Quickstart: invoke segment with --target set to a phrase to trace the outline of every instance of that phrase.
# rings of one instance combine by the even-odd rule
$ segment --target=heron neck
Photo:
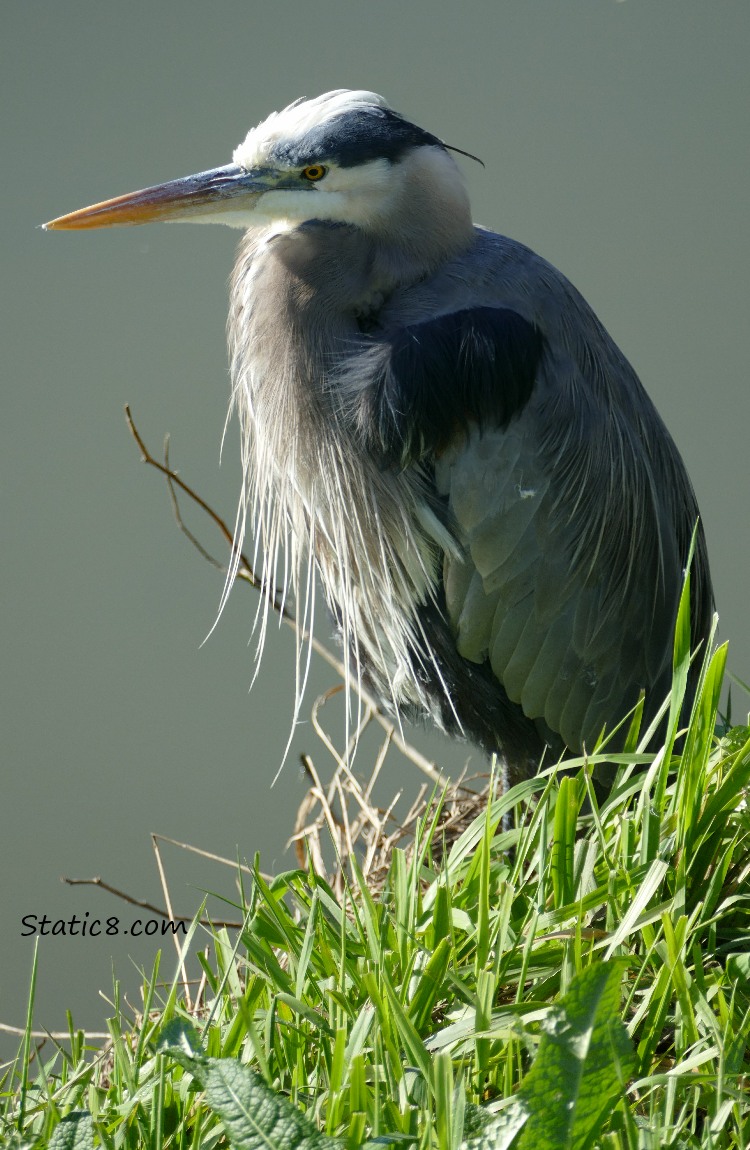
[[[238,355],[257,383],[284,376],[292,387],[302,387],[308,396],[314,392],[323,393],[330,363],[339,362],[359,341],[363,316],[371,320],[393,290],[421,280],[431,270],[428,261],[413,254],[398,259],[387,240],[374,240],[357,227],[314,221],[290,229],[246,234],[241,243],[232,280],[229,332],[235,369]]]
[[[394,240],[386,233],[369,233],[353,225],[314,220],[276,235],[266,248],[265,255],[278,288],[287,300],[291,313],[314,314],[317,322],[338,324],[371,309],[373,299],[386,297],[397,289],[417,282],[434,270],[436,266],[469,242],[453,245],[455,250],[446,251],[446,245],[437,246],[433,239],[421,243],[416,235],[409,246]]]

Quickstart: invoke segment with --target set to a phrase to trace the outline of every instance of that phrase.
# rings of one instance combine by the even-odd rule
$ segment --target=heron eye
[[[324,177],[327,171],[325,166],[316,164],[305,167],[302,171],[302,177],[307,180],[313,182],[318,181]]]

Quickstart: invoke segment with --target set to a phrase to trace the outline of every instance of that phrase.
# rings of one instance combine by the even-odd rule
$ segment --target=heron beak
[[[240,227],[248,226],[248,217],[259,197],[273,186],[268,173],[261,171],[247,171],[234,163],[107,200],[57,218],[43,225],[44,230],[75,230],[166,221],[218,222]]]

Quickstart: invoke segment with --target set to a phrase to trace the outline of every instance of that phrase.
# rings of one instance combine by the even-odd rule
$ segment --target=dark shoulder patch
[[[272,158],[280,162],[300,167],[313,162],[329,161],[344,167],[351,167],[382,157],[394,163],[405,151],[421,146],[445,147],[438,138],[406,120],[391,109],[361,106],[342,113],[314,126],[300,138],[292,141],[280,141],[273,150]]]
[[[377,377],[365,393],[359,421],[369,448],[380,455],[385,465],[403,466],[445,448],[455,435],[472,424],[503,427],[524,408],[532,392],[544,339],[536,327],[510,309],[479,307],[448,314],[380,336],[376,342],[387,344],[388,354]]]

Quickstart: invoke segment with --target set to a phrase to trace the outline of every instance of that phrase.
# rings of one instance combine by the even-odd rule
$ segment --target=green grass
[[[602,750],[544,773],[481,805],[480,814],[451,842],[441,831],[440,797],[426,807],[409,849],[395,848],[377,889],[363,878],[355,855],[348,858],[341,894],[312,868],[292,870],[266,881],[257,866],[235,911],[245,927],[234,932],[193,924],[192,943],[205,978],[198,1008],[186,1004],[178,971],[165,981],[157,965],[144,979],[144,1016],[133,1021],[118,1009],[109,1023],[111,1042],[96,1051],[77,1030],[48,1057],[29,1061],[30,1033],[1,1087],[0,1137],[7,1146],[102,1147],[275,1147],[388,1144],[438,1148],[655,1147],[750,1147],[750,914],[750,729],[739,726],[715,736],[726,648],[706,659],[681,753],[673,753],[688,660],[679,628],[667,744],[656,756],[639,753],[635,726],[608,799],[599,805],[591,778],[598,761],[614,761]]]

